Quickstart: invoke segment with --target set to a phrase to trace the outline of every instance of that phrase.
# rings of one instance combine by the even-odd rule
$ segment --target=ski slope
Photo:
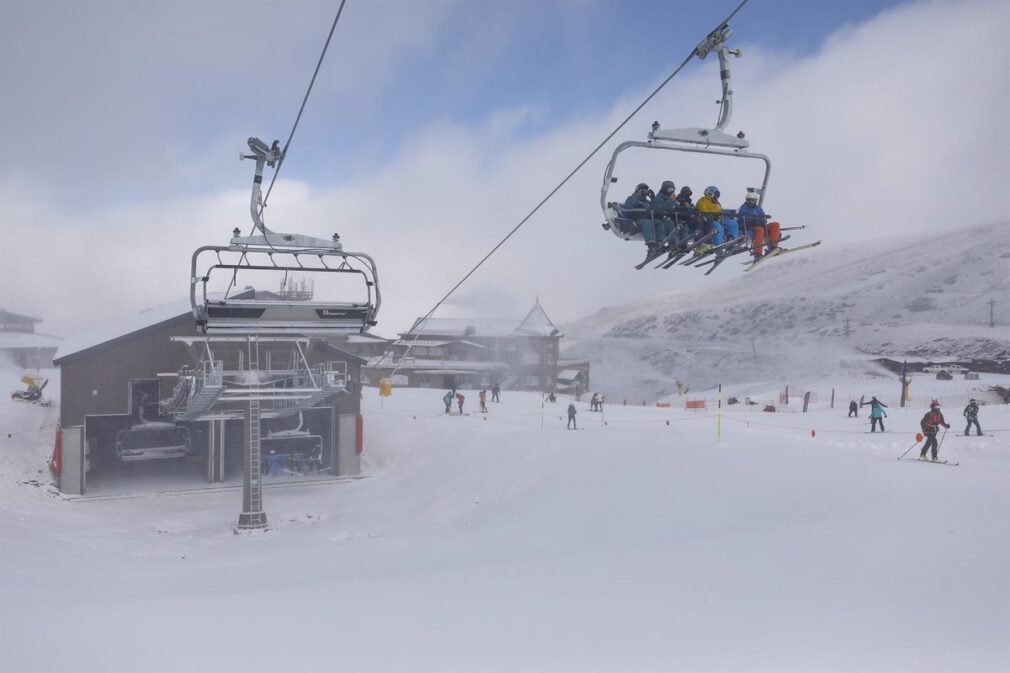
[[[232,530],[242,498],[233,490],[171,495],[153,493],[125,499],[68,500],[54,493],[41,476],[57,411],[0,402],[3,449],[0,453],[0,671],[356,670],[380,671],[651,670],[678,671],[1005,671],[1008,667],[1010,565],[1010,432],[980,438],[946,437],[940,455],[961,461],[959,468],[895,460],[912,442],[921,410],[889,409],[888,434],[866,435],[865,418],[846,420],[844,409],[769,414],[734,407],[722,420],[719,444],[713,414],[673,408],[608,406],[601,416],[579,401],[579,432],[564,430],[565,397],[542,413],[539,395],[506,392],[486,415],[444,416],[438,390],[397,390],[385,402],[366,389],[366,479],[265,490],[269,531],[236,536]],[[1010,407],[984,406],[983,430],[1010,428]],[[945,409],[958,431],[959,409]]]
[[[593,386],[616,394],[656,399],[677,389],[670,384],[677,378],[694,389],[765,379],[785,380],[790,376],[824,377],[841,369],[860,369],[867,356],[946,361],[979,358],[1010,359],[1010,335],[1005,297],[1010,296],[1010,223],[955,228],[950,234],[921,240],[885,239],[863,245],[835,248],[830,245],[779,257],[745,275],[731,258],[701,288],[676,289],[622,305],[608,308],[566,326],[565,357],[588,357],[592,362]],[[699,272],[679,267],[668,271],[645,270],[641,280],[658,288],[678,288],[679,279]],[[996,328],[989,327],[990,299],[995,299]]]

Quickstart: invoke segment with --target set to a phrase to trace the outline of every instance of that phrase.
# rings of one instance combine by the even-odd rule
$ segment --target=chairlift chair
[[[719,57],[722,91],[719,118],[714,129],[694,127],[674,129],[663,129],[657,121],[653,123],[652,128],[645,141],[626,141],[617,146],[605,170],[601,192],[601,207],[606,221],[602,227],[623,240],[643,240],[643,236],[633,221],[646,215],[645,211],[637,212],[624,209],[621,202],[608,201],[608,193],[612,184],[617,182],[614,172],[619,156],[627,150],[635,148],[693,153],[759,160],[764,163],[764,175],[760,188],[751,188],[758,194],[759,206],[764,204],[771,168],[771,161],[766,155],[748,152],[749,142],[742,131],[734,135],[724,131],[731,118],[733,94],[729,61],[730,56],[741,57],[742,51],[728,48],[725,43],[732,33],[727,22],[709,34],[696,48],[694,55],[703,60],[714,51]]]
[[[248,145],[253,154],[240,156],[257,161],[250,205],[250,210],[254,224],[254,235],[244,236],[236,228],[228,246],[211,245],[199,247],[192,256],[190,300],[198,329],[201,333],[268,334],[361,333],[375,325],[381,301],[376,264],[368,254],[344,250],[337,233],[330,240],[301,235],[273,232],[266,227],[262,219],[263,203],[261,189],[264,165],[273,167],[282,159],[277,140],[270,147],[257,138],[248,138]],[[283,296],[251,288],[238,287],[238,276],[244,272],[266,272],[280,276],[282,288],[294,273],[314,279],[339,274],[359,275],[363,283],[366,297],[363,301],[306,298],[293,292]],[[214,272],[231,274],[231,281],[223,295],[215,295],[208,285]],[[309,283],[317,289],[321,283]]]

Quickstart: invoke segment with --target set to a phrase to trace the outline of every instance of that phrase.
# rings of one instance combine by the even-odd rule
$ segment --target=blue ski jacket
[[[651,204],[653,210],[656,214],[665,215],[672,214],[681,207],[679,203],[674,196],[668,195],[661,191],[656,195]]]
[[[766,223],[765,213],[760,206],[745,203],[737,209],[737,218],[741,224],[746,230]]]
[[[878,405],[873,405],[870,414],[870,418],[886,418],[886,413],[883,407]]]

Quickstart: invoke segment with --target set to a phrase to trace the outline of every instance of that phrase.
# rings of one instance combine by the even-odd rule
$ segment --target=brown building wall
[[[198,336],[192,315],[185,314],[134,333],[113,339],[93,348],[62,358],[56,363],[61,369],[61,423],[66,426],[83,424],[85,415],[125,413],[128,407],[128,381],[135,378],[154,378],[158,373],[176,372],[184,365],[196,365],[188,348],[183,344],[171,341],[172,336]],[[311,364],[332,361],[346,361],[351,394],[339,396],[333,405],[338,414],[360,414],[359,382],[360,378],[360,362],[324,346],[319,346],[305,354]],[[174,380],[162,380],[162,397],[170,393]]]
[[[174,372],[186,364],[193,364],[185,346],[170,340],[171,336],[197,336],[196,328],[192,317],[187,314],[63,358],[56,363],[61,368],[61,423],[66,426],[83,424],[85,415],[125,413],[128,405],[128,381],[132,378],[154,378],[158,372]]]

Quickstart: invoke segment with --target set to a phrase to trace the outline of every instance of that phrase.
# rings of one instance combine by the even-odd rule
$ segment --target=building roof
[[[496,337],[529,336],[542,337],[563,336],[537,302],[524,319],[462,318],[418,318],[408,332],[421,338],[426,336],[457,337]],[[409,333],[400,333],[402,337]]]
[[[542,337],[562,336],[560,330],[555,326],[537,301],[535,305],[515,331],[520,334]]]
[[[361,334],[350,334],[345,337],[345,343],[350,344],[361,344],[384,343],[391,343],[391,340],[375,335],[367,333]]]
[[[15,313],[4,309],[0,309],[0,324],[9,323],[24,323],[28,322],[35,323],[41,322],[40,318],[33,317]]]
[[[101,345],[112,340],[155,326],[167,321],[191,314],[192,309],[189,298],[152,307],[137,313],[125,313],[116,320],[107,323],[98,328],[68,337],[61,345],[54,358],[56,363],[63,359]]]
[[[119,319],[108,323],[99,328],[69,337],[61,343],[54,357],[54,363],[58,364],[63,359],[128,335],[149,329],[168,321],[192,315],[192,307],[188,298],[152,307],[135,314],[131,313],[122,315]],[[327,344],[331,348],[354,358],[359,358],[340,348]]]
[[[40,333],[26,332],[0,331],[0,350],[36,349],[39,348],[56,348],[61,345],[62,339],[54,336]]]

